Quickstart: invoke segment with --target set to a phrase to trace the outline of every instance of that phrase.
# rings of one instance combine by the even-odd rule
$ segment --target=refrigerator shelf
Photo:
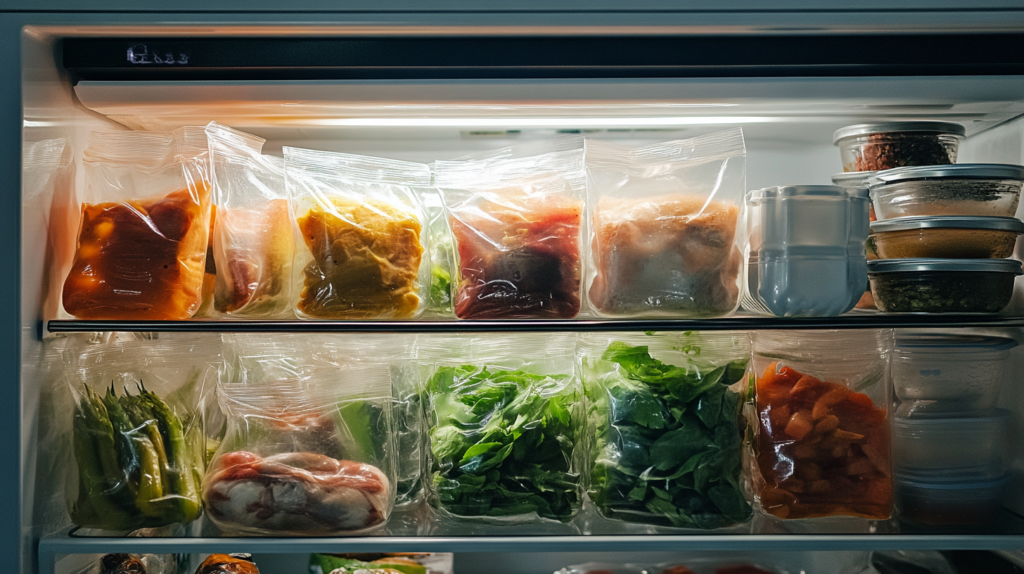
[[[345,332],[401,333],[500,332],[586,332],[609,331],[661,331],[790,329],[916,328],[997,327],[1024,327],[1024,317],[946,314],[942,315],[908,314],[855,313],[847,316],[819,318],[780,318],[745,315],[715,319],[659,320],[481,320],[463,321],[441,320],[388,321],[206,320],[166,321],[49,320],[45,329],[53,333],[116,331],[129,332],[211,332],[234,333],[258,332],[299,333]]]

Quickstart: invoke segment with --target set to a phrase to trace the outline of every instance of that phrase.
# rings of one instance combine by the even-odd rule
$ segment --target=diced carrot
[[[762,385],[766,386],[771,385],[774,381],[777,372],[778,362],[773,362],[767,366],[761,378],[758,382],[759,387]]]
[[[861,434],[850,432],[840,429],[836,429],[834,432],[834,436],[838,439],[845,441],[855,442],[863,440],[865,436]]]
[[[832,415],[828,415],[816,422],[814,429],[814,433],[819,434],[827,433],[838,428],[840,422],[837,416]]]
[[[791,415],[790,409],[788,405],[784,405],[774,409],[769,406],[769,420],[773,429],[781,429],[787,424]]]
[[[817,420],[829,414],[832,407],[844,401],[852,393],[844,386],[838,385],[833,388],[819,397],[815,403],[812,413],[812,417]]]
[[[786,434],[797,440],[802,440],[813,429],[814,425],[812,420],[808,411],[799,411],[793,414],[785,428]]]

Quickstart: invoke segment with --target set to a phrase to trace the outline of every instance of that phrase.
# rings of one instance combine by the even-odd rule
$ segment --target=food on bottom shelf
[[[652,358],[647,346],[634,346],[616,340],[603,352],[599,362],[585,362],[585,382],[590,409],[592,439],[590,497],[605,518],[667,526],[712,529],[744,522],[751,517],[751,507],[744,492],[742,472],[743,427],[739,412],[740,396],[728,386],[743,379],[747,360],[741,359],[703,369],[694,365],[675,366]]]
[[[304,452],[283,453],[264,458],[249,452],[239,451],[223,454],[216,460],[208,477],[204,495],[210,513],[217,523],[225,522],[238,527],[273,531],[313,533],[363,530],[385,522],[388,511],[390,485],[386,476],[377,468],[368,464],[336,459],[322,455]]]
[[[308,317],[329,319],[386,318],[406,318],[414,316],[420,309],[419,271],[424,250],[420,237],[422,229],[420,221],[416,214],[391,203],[367,199],[360,201],[333,196],[328,207],[315,205],[298,217],[299,230],[313,259],[302,270],[303,285],[297,304],[298,311]]]
[[[270,200],[261,209],[223,208],[219,211],[215,241],[216,259],[221,262],[215,289],[215,308],[219,313],[241,313],[258,316],[277,313],[286,301],[291,274],[293,238],[288,201],[284,199]]]
[[[581,438],[580,392],[576,380],[571,375],[542,375],[504,368],[464,365],[438,367],[425,384],[433,474],[428,482],[432,506],[447,514],[462,517],[490,517],[499,521],[528,519],[533,516],[564,522],[571,520],[581,507],[580,475],[574,464],[574,450]]]
[[[91,133],[83,158],[84,186],[76,250],[73,265],[63,284],[62,301],[66,312],[80,319],[177,320],[191,318],[201,305],[211,206],[208,176],[208,142],[202,128],[186,127],[170,133],[134,131]]]
[[[893,259],[868,261],[868,274],[873,298],[878,309],[885,312],[969,313],[998,313],[1010,303],[1016,277],[1024,273],[1020,261],[1005,259]]]
[[[126,393],[118,397],[112,387],[102,396],[84,385],[75,409],[73,421],[73,446],[78,469],[78,494],[70,510],[72,521],[79,526],[118,530],[126,530],[190,522],[199,517],[201,510],[197,478],[201,463],[186,440],[182,422],[172,409],[154,393],[146,390],[140,382],[138,394]]]
[[[454,304],[456,316],[463,319],[522,318],[574,318],[580,311],[581,264],[580,257],[580,230],[583,202],[574,199],[555,196],[532,198],[520,190],[512,189],[503,194],[502,201],[481,201],[475,211],[452,218],[451,223],[456,243],[459,276]]]
[[[834,133],[833,144],[839,146],[844,172],[884,170],[904,166],[929,166],[956,163],[959,143],[965,138],[966,130],[962,125],[948,122],[928,121],[909,121],[872,124],[861,124],[844,127]]]
[[[108,554],[102,557],[100,563],[100,574],[147,574],[147,569],[142,560],[128,554],[120,553]]]
[[[933,216],[929,217],[903,217],[871,223],[871,243],[879,259],[934,258],[961,259],[1007,258],[1012,255],[1018,236],[1024,232],[1024,224],[1018,219],[1007,217],[950,216]]]
[[[212,554],[205,559],[197,569],[195,574],[259,574],[259,570],[253,561],[251,554],[234,553],[232,554]]]
[[[761,508],[778,518],[793,519],[841,515],[878,519],[889,518],[892,498],[892,482],[890,477],[889,436],[886,411],[876,406],[868,395],[850,389],[843,384],[823,381],[776,361],[769,364],[756,381],[757,408],[760,427],[757,442],[757,463],[764,483],[759,492]]]
[[[610,315],[631,315],[647,313],[694,316],[720,316],[732,312],[738,304],[741,255],[735,241],[739,209],[736,205],[693,195],[678,194],[637,199],[603,198],[598,205],[594,217],[593,255],[596,275],[588,291],[590,301],[599,313]]]
[[[310,554],[310,574],[354,574],[358,572],[384,572],[402,574],[428,574],[428,568],[414,558],[429,556],[421,554],[401,555],[392,555],[379,558],[373,556],[353,554]]]
[[[731,563],[727,561],[698,558],[682,564],[660,564],[656,565],[644,564],[612,564],[590,563],[563,568],[554,574],[773,574],[777,571],[762,568],[748,563]]]
[[[139,319],[168,320],[189,318],[199,306],[204,272],[207,235],[203,205],[196,202],[190,189],[182,189],[156,199],[146,200],[83,204],[76,257],[63,289],[63,305],[68,313],[82,319]],[[208,191],[203,183],[198,195],[207,196]]]
[[[1004,164],[961,164],[957,165],[909,167],[889,170],[878,173],[868,181],[876,214],[879,220],[910,216],[968,216],[1013,217],[1016,212],[1024,182],[1024,166]]]

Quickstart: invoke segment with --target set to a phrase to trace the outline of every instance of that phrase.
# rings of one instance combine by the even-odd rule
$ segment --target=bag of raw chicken
[[[290,302],[291,270],[294,240],[288,196],[285,187],[283,159],[261,154],[264,139],[211,122],[205,129],[209,142],[215,216],[212,241],[212,249],[216,270],[214,294],[214,308],[221,316],[262,318],[278,316],[288,311]]]
[[[722,317],[738,309],[743,236],[737,233],[745,187],[745,149],[742,130],[735,128],[692,138],[633,148],[587,139],[586,144],[586,163],[591,242],[587,298],[597,314],[608,317]]]
[[[64,284],[62,297],[64,310],[80,319],[180,320],[191,318],[200,307],[208,241],[211,199],[208,171],[208,147],[205,133],[201,127],[184,127],[169,133],[132,131],[91,133],[84,155],[84,191],[75,258]]]
[[[304,360],[289,361],[286,347],[262,360],[256,357],[234,356],[229,343],[224,375],[218,386],[219,403],[228,420],[226,434],[212,461],[204,483],[203,496],[211,520],[225,533],[243,535],[338,535],[365,532],[385,525],[395,499],[394,447],[391,417],[391,383],[387,365],[359,364],[337,369],[319,368]]]
[[[298,237],[293,266],[293,297],[296,313],[304,319],[400,319],[416,317],[424,310],[428,296],[431,269],[427,250],[428,236],[424,229],[426,220],[416,189],[430,187],[431,177],[429,165],[381,158],[284,147],[287,187],[293,206]]]
[[[585,179],[581,137],[557,139],[532,146],[527,156],[521,149],[477,159],[435,162],[435,184],[440,188],[455,240],[456,276],[453,280],[455,315],[462,319],[529,318],[574,318],[580,313],[582,264],[580,250]]]

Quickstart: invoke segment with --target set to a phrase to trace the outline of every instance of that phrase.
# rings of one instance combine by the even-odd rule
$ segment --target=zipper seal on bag
[[[361,182],[399,185],[407,187],[430,187],[432,181],[430,167],[426,164],[369,156],[314,150],[284,146],[283,151],[286,167],[289,171],[296,170],[314,178],[318,176],[339,179],[348,179]]]

